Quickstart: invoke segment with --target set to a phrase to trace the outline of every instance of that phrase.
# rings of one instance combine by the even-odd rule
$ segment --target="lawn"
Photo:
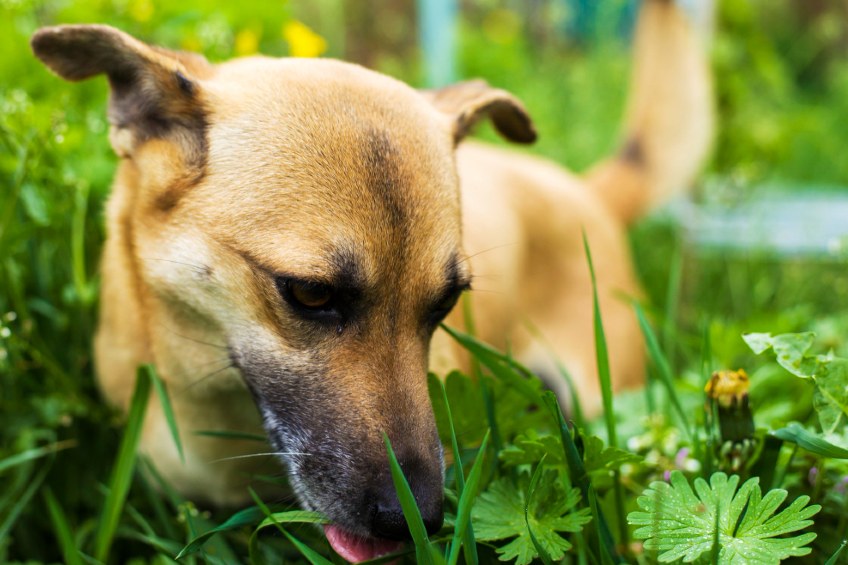
[[[559,561],[585,563],[676,561],[774,563],[783,558],[808,563],[847,563],[848,529],[848,288],[844,241],[821,242],[822,254],[701,245],[697,230],[666,210],[640,222],[630,236],[646,295],[640,308],[650,356],[647,387],[611,398],[615,412],[595,421],[564,420],[555,403],[525,368],[467,335],[455,334],[479,362],[474,375],[431,379],[431,395],[446,451],[453,455],[445,486],[449,521],[433,539],[418,538],[404,558],[407,562]],[[97,394],[91,352],[99,287],[98,258],[104,236],[103,208],[116,162],[107,140],[105,80],[68,85],[47,72],[29,52],[28,37],[41,25],[69,22],[107,22],[152,42],[204,52],[212,61],[256,51],[282,56],[299,49],[357,58],[414,84],[421,84],[409,2],[380,2],[383,32],[365,33],[373,23],[365,9],[333,0],[299,4],[203,2],[0,0],[0,207],[0,563],[169,563],[294,562],[324,563],[335,558],[315,525],[322,517],[298,510],[289,499],[261,501],[238,513],[199,507],[159,482],[153,462],[134,456],[134,432],[146,402],[166,402],[153,367],[141,368],[132,413],[127,418],[107,408]],[[719,128],[713,155],[693,190],[693,203],[733,210],[784,190],[797,194],[848,194],[848,63],[843,57],[848,21],[838,5],[812,8],[787,0],[720,0],[711,51]],[[481,76],[522,98],[539,126],[541,141],[529,150],[580,171],[614,148],[626,90],[628,59],[624,0],[605,2],[594,31],[582,42],[525,21],[518,2],[463,3],[457,64],[463,77]],[[600,323],[598,355],[605,353]],[[739,368],[751,378],[746,390]],[[479,136],[497,141],[485,127]]]

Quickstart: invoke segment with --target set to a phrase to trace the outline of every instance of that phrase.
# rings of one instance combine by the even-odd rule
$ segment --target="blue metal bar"
[[[424,59],[425,85],[430,88],[441,87],[456,81],[456,48],[458,1],[454,0],[417,0],[420,35],[420,46]]]

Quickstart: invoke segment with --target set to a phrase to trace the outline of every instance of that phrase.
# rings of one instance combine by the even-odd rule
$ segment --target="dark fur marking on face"
[[[160,212],[165,213],[171,212],[177,205],[183,196],[194,186],[202,181],[206,173],[205,166],[196,172],[196,174],[181,178],[173,183],[166,189],[159,193],[153,202],[154,208]]]
[[[364,289],[368,283],[359,258],[356,252],[350,246],[341,246],[332,250],[329,254],[329,260],[334,273],[331,277],[333,285],[340,288],[355,289]]]
[[[380,200],[386,212],[391,228],[404,230],[408,215],[402,200],[403,183],[398,166],[399,152],[384,132],[368,131],[365,143],[363,158],[365,162],[369,185]]]

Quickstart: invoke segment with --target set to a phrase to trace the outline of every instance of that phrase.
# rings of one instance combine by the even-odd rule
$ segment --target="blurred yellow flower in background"
[[[289,45],[290,56],[295,57],[317,57],[324,53],[327,49],[327,43],[325,39],[306,25],[299,21],[295,20],[290,20],[283,25],[282,32],[283,37]]]
[[[130,15],[135,21],[142,22],[147,22],[152,18],[154,11],[154,6],[152,0],[134,0],[129,6],[128,10]]]
[[[245,28],[238,32],[234,39],[234,50],[236,55],[241,56],[251,55],[258,52],[259,42],[261,33],[249,28]]]

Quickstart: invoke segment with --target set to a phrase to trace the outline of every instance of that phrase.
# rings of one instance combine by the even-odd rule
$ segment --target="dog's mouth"
[[[399,541],[362,536],[348,531],[337,525],[331,524],[324,527],[326,537],[334,551],[346,560],[352,563],[357,563],[374,559],[398,551],[403,547],[404,543]]]

